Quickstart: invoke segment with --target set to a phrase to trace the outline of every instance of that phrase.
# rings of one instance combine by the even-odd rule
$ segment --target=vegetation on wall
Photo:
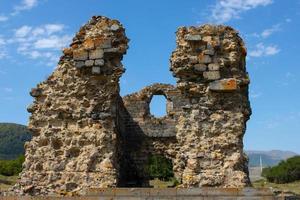
[[[151,179],[157,178],[161,180],[168,180],[174,177],[172,161],[168,159],[161,155],[151,155],[149,158],[147,168],[146,166],[146,170]]]
[[[276,183],[289,183],[295,181],[300,180],[300,156],[295,156],[291,158],[290,158],[285,161],[281,161],[277,166],[265,168],[264,169],[262,173],[262,177],[263,175],[269,182]]]

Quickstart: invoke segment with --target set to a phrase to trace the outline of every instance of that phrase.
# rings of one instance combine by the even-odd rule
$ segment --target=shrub
[[[296,156],[291,158],[290,158],[285,161],[281,161],[277,166],[265,168],[262,173],[262,176],[266,177],[266,178],[269,182],[278,183],[287,183],[292,182],[298,180],[300,180],[300,156]]]
[[[24,155],[22,155],[17,158],[18,159],[12,160],[0,160],[0,174],[7,176],[9,176],[18,175],[22,170],[22,165],[25,159]]]
[[[149,157],[148,164],[146,167],[146,170],[151,179],[157,178],[163,180],[168,180],[173,177],[174,177],[172,161],[168,159],[163,156],[159,155],[153,155]]]

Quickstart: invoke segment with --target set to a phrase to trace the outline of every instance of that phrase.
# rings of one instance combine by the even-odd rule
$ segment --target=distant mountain
[[[9,123],[0,123],[0,160],[3,159],[14,159],[20,155],[20,154],[24,154],[24,143],[27,141],[31,140],[31,135],[29,131],[26,126],[17,124]]]
[[[269,151],[246,151],[247,156],[248,154],[249,160],[249,167],[253,167],[260,166],[260,158],[261,156],[263,168],[264,167],[267,166],[272,166],[276,165],[281,161],[286,159],[297,155],[297,153],[289,151],[273,150]]]

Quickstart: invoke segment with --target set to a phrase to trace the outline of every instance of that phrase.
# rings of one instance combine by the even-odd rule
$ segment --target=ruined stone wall
[[[177,32],[177,48],[173,53],[171,59],[171,70],[177,79],[177,88],[182,91],[182,95],[190,101],[182,111],[181,115],[176,126],[177,131],[176,135],[180,148],[180,155],[182,156],[183,170],[180,177],[184,186],[210,186],[233,187],[242,187],[249,184],[247,165],[247,160],[243,150],[243,137],[246,127],[246,122],[249,118],[251,112],[248,97],[248,85],[249,81],[245,66],[245,62],[246,50],[243,42],[236,31],[229,27],[223,26],[204,25],[200,27],[181,27]]]
[[[247,165],[247,159],[243,151],[243,137],[251,111],[248,98],[248,88],[249,80],[245,66],[246,49],[242,40],[236,31],[226,26],[205,25],[198,27],[180,27],[177,32],[177,46],[170,59],[172,72],[177,81],[176,86],[165,84],[154,84],[122,98],[119,94],[119,79],[124,71],[121,60],[128,47],[124,29],[118,21],[102,17],[93,17],[76,35],[70,48],[65,49],[58,66],[50,77],[31,91],[31,95],[35,98],[34,103],[27,108],[31,114],[29,126],[34,135],[33,140],[26,144],[26,157],[20,183],[16,187],[19,191],[34,194],[45,194],[72,191],[81,191],[86,188],[97,188],[123,186],[147,186],[148,176],[144,170],[150,155],[159,154],[172,160],[175,177],[180,181],[182,187],[199,187],[203,186],[222,187],[243,187],[249,184]],[[157,118],[151,115],[149,107],[153,95],[164,95],[167,100],[167,115],[161,118]]]
[[[135,179],[147,181],[147,175],[145,171],[149,155],[160,154],[172,160],[174,173],[177,179],[182,182],[182,186],[187,187],[213,186],[228,187],[242,187],[249,184],[247,165],[247,160],[243,151],[243,136],[245,132],[246,124],[251,112],[248,99],[248,85],[249,81],[245,67],[246,50],[240,37],[231,27],[206,25],[199,27],[180,28],[177,33],[177,48],[173,53],[171,59],[171,70],[177,79],[177,86],[157,84],[147,87],[136,93],[123,97],[125,109],[120,113],[125,113],[123,117],[125,123],[124,138],[125,143],[124,152],[126,159],[130,161],[125,168],[130,169],[130,173],[125,170],[125,174],[132,176],[131,172],[135,171]],[[167,116],[160,118],[156,118],[150,114],[149,104],[153,95],[164,95],[167,100]]]
[[[65,49],[58,66],[49,78],[32,89],[31,94],[35,99],[28,109],[32,114],[30,118],[29,127],[33,134],[33,140],[25,144],[26,152],[26,157],[20,183],[21,188],[24,192],[36,194],[44,194],[53,192],[78,190],[87,187],[115,187],[117,182],[119,163],[117,159],[118,155],[117,143],[118,133],[116,125],[117,107],[119,96],[119,79],[124,71],[121,60],[127,49],[127,39],[122,25],[117,21],[102,17],[93,17],[88,23],[81,28],[74,38],[70,48]]]

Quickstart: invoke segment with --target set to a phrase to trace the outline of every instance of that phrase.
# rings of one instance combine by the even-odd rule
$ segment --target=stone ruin
[[[236,188],[250,185],[247,166],[247,158],[243,151],[243,137],[251,111],[248,96],[249,79],[245,66],[246,48],[238,33],[230,27],[219,25],[205,25],[198,27],[180,27],[177,32],[177,46],[170,59],[172,73],[177,80],[177,86],[157,83],[122,98],[119,93],[119,79],[125,71],[121,61],[128,48],[128,40],[123,27],[118,21],[99,16],[95,16],[79,30],[69,48],[64,49],[57,68],[49,78],[32,89],[31,94],[36,100],[27,108],[31,114],[29,127],[33,134],[33,140],[25,144],[26,158],[18,187],[21,193],[38,194],[51,194],[63,192],[83,191],[88,188],[131,187],[148,187],[149,177],[144,169],[150,155],[162,155],[172,161],[174,174],[180,183],[179,187],[211,187]],[[167,115],[158,119],[151,114],[149,107],[153,95],[163,95],[167,100]]]

